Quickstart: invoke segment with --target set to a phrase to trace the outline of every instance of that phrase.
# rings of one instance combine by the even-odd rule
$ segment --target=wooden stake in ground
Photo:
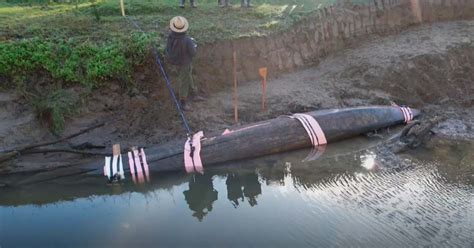
[[[267,68],[265,67],[261,67],[263,68],[259,68],[259,73],[262,79],[262,104],[261,109],[263,112],[266,108],[265,102],[266,100],[266,84],[267,72]]]
[[[124,3],[123,1],[125,0],[120,0],[120,4],[122,16],[125,16],[125,12]]]
[[[238,105],[237,86],[237,78],[236,59],[236,53],[234,49],[233,54],[233,83],[234,87],[233,94],[233,99],[234,115],[234,119],[235,123],[238,123]]]
[[[117,156],[120,155],[121,151],[120,146],[120,144],[114,144],[112,148],[113,154],[113,156]]]

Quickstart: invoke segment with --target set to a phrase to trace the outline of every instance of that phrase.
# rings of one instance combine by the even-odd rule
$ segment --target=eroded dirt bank
[[[240,125],[274,117],[291,112],[301,112],[319,109],[376,104],[388,104],[394,102],[422,109],[427,116],[441,115],[449,118],[437,128],[438,134],[451,138],[473,140],[474,136],[474,49],[474,21],[457,21],[441,23],[427,24],[409,29],[400,34],[383,37],[375,37],[354,47],[343,50],[321,61],[318,65],[269,79],[267,93],[269,110],[260,112],[261,86],[260,81],[239,82],[239,105]],[[72,133],[97,121],[108,121],[106,126],[70,141],[73,145],[87,142],[108,147],[115,142],[119,142],[125,147],[135,145],[147,145],[175,139],[184,139],[185,132],[169,99],[162,97],[165,92],[160,92],[161,87],[150,87],[138,86],[133,95],[126,95],[118,84],[111,84],[109,87],[98,92],[86,103],[78,116],[67,121],[65,133]],[[0,143],[3,148],[52,138],[45,127],[37,121],[32,111],[25,106],[13,94],[5,93],[0,96]],[[209,94],[207,101],[193,104],[193,111],[186,113],[194,130],[214,131],[223,129],[233,125],[232,97],[231,89],[226,88],[216,93]],[[28,158],[17,161],[17,165],[32,166],[36,160]],[[47,159],[63,160],[69,156],[56,157],[52,156]]]

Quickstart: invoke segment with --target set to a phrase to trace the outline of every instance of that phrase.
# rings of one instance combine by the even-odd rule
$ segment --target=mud
[[[238,91],[239,125],[275,117],[292,112],[301,112],[319,109],[378,104],[404,104],[423,110],[426,116],[440,115],[448,118],[434,130],[439,136],[454,139],[472,140],[474,123],[474,21],[456,21],[450,22],[427,24],[410,28],[396,35],[374,36],[363,42],[329,56],[317,65],[275,77],[270,75],[267,88],[267,110],[261,112],[261,81],[239,81]],[[144,77],[131,92],[127,92],[119,83],[113,83],[97,92],[83,106],[80,113],[73,118],[67,120],[65,133],[72,133],[98,121],[108,121],[105,127],[71,140],[70,144],[78,144],[86,141],[109,147],[112,143],[119,142],[124,146],[146,145],[184,138],[185,132],[180,120],[161,82]],[[0,98],[0,143],[2,147],[10,147],[18,144],[29,143],[53,138],[45,125],[38,121],[31,109],[12,93],[1,93]],[[193,111],[186,113],[193,130],[216,131],[234,125],[232,102],[232,89],[228,87],[216,87],[220,90],[206,90],[207,101],[192,103]],[[21,159],[16,163],[28,167],[43,156]],[[46,157],[64,161],[69,155],[57,156]],[[210,83],[197,80],[201,85]]]

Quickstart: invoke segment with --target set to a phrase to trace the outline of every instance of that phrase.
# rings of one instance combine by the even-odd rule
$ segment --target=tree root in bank
[[[93,156],[109,156],[111,152],[100,152],[86,151],[77,149],[65,148],[37,148],[35,149],[26,151],[21,154],[28,154],[47,153],[71,153],[84,155]]]
[[[30,144],[17,147],[13,148],[11,148],[0,151],[0,167],[2,166],[1,163],[12,159],[22,154],[32,153],[31,151],[35,149],[36,148],[47,146],[59,143],[73,138],[88,132],[92,130],[96,129],[105,125],[105,122],[103,122],[87,128],[75,133],[59,139],[52,141],[45,142],[34,144]],[[74,150],[75,149],[70,149],[69,148],[70,152]],[[62,149],[65,150],[69,150],[67,149]],[[43,153],[45,152],[44,150]],[[77,153],[79,152],[74,152]]]

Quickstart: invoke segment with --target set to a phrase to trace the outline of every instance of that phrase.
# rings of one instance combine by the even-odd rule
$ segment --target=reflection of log
[[[1,195],[0,200],[0,206],[8,206],[31,205],[29,204],[40,205],[64,201],[72,201],[81,198],[95,197],[124,194],[128,193],[137,192],[145,194],[149,194],[155,190],[168,190],[175,186],[186,183],[190,180],[190,176],[180,175],[165,175],[156,174],[151,182],[145,187],[131,183],[111,185],[105,185],[107,180],[100,176],[89,176],[79,175],[66,178],[59,178],[51,181],[29,185],[23,185],[20,187],[8,187],[2,188],[1,183],[0,184]]]

